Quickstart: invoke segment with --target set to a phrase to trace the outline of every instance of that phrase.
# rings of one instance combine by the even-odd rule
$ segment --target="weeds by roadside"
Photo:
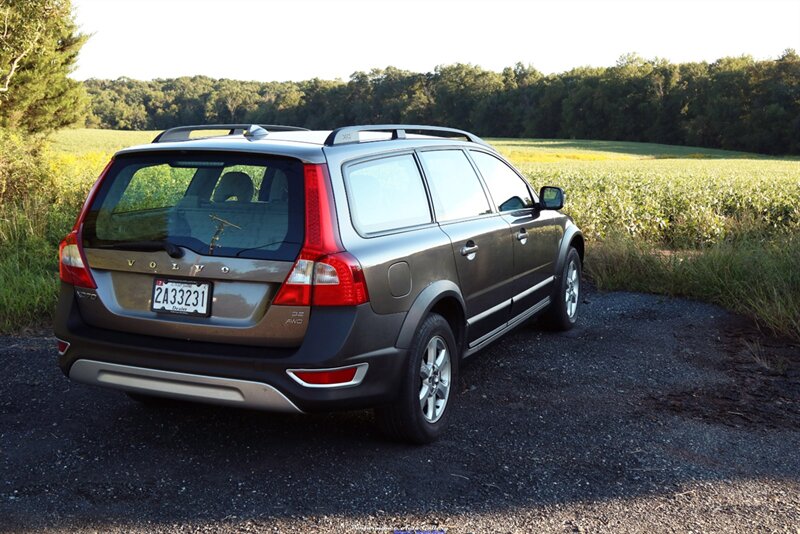
[[[71,226],[89,188],[108,158],[107,154],[86,155],[70,155],[53,152],[43,140],[26,138],[0,130],[0,230],[0,333],[11,333],[27,327],[45,325],[51,320],[58,288],[57,246]]]
[[[665,250],[622,234],[613,234],[587,247],[586,269],[600,289],[611,290],[622,289],[696,298],[717,304],[755,319],[773,333],[800,339],[800,238],[788,234],[782,239],[766,242],[755,240],[748,241],[722,242],[703,249]]]

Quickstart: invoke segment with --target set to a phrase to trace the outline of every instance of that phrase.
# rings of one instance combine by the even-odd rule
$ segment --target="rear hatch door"
[[[115,158],[85,218],[83,230],[84,253],[97,287],[96,293],[78,292],[78,304],[84,320],[93,326],[140,334],[200,341],[269,346],[299,346],[304,335],[309,311],[307,307],[270,305],[298,255],[303,242],[304,214],[303,163],[287,157],[235,152],[162,151],[123,154]]]

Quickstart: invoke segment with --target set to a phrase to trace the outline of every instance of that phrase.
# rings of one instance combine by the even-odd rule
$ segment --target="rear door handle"
[[[473,259],[479,247],[472,241],[470,240],[462,247],[460,252],[463,257],[464,255],[468,259]]]
[[[521,228],[516,235],[517,240],[521,242],[522,245],[526,244],[528,236],[527,234],[527,230],[525,228]]]

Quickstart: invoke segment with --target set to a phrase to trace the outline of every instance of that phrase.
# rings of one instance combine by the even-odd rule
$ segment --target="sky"
[[[778,58],[787,47],[800,51],[800,0],[327,0],[72,0],[80,30],[92,36],[81,51],[73,77],[77,79],[126,77],[145,80],[201,74],[217,78],[266,81],[349,78],[352,73],[390,66],[417,72],[432,72],[438,64],[471,63],[497,72],[520,61],[546,73],[558,73],[580,66],[612,66],[622,54],[634,52],[646,58],[664,58],[674,62],[712,61],[725,56],[753,55],[756,59]]]

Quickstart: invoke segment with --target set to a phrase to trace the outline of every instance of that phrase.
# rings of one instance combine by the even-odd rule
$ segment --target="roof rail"
[[[332,146],[336,145],[361,142],[358,135],[361,132],[386,132],[391,133],[391,139],[405,139],[408,132],[415,133],[428,134],[446,138],[459,137],[465,138],[469,141],[486,146],[490,146],[487,143],[475,135],[467,131],[444,127],[406,124],[385,124],[381,125],[349,126],[337,128],[331,132],[324,142],[325,146]]]
[[[151,143],[158,143],[188,141],[192,132],[199,131],[227,130],[227,135],[244,135],[248,137],[261,137],[268,134],[271,131],[307,131],[307,129],[295,126],[277,125],[245,124],[210,124],[206,125],[201,125],[181,126],[168,129],[159,134]]]

